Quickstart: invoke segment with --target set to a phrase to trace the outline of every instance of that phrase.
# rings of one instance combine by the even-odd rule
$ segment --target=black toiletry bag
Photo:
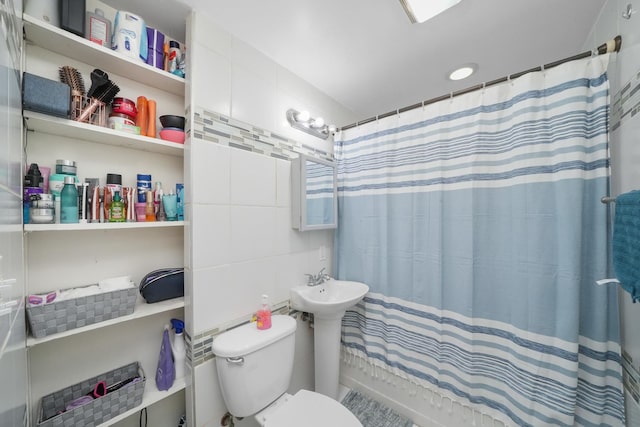
[[[147,303],[152,303],[184,296],[184,268],[166,268],[152,271],[145,276],[140,282],[139,289],[140,293]]]

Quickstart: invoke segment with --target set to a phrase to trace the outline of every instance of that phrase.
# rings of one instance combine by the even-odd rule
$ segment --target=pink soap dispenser
[[[257,312],[256,319],[257,317],[257,328],[261,330],[265,330],[270,328],[272,324],[271,317],[271,311],[268,302],[268,295],[262,295],[262,301],[261,308]]]

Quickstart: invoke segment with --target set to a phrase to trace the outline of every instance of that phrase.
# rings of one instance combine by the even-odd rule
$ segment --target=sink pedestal
[[[321,317],[314,314],[314,347],[315,369],[315,391],[325,395],[335,400],[338,398],[339,380],[339,370],[341,335],[341,322],[344,312],[337,314],[337,317]]]
[[[294,309],[314,314],[314,346],[315,368],[315,391],[337,400],[338,394],[341,327],[341,321],[347,309],[361,301],[369,290],[368,286],[360,282],[331,279],[322,284],[313,286],[297,286],[291,289],[291,304]]]

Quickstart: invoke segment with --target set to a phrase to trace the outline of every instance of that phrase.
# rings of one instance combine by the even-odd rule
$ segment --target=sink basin
[[[346,310],[359,302],[369,290],[368,286],[360,282],[331,279],[321,285],[313,286],[299,286],[292,288],[290,294],[293,309],[312,313],[316,316],[333,317],[341,318]]]

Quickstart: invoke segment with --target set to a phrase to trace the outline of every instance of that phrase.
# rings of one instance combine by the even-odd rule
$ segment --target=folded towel
[[[616,198],[616,202],[612,246],[613,267],[617,278],[624,289],[631,294],[634,303],[640,299],[640,191],[633,191],[620,195]]]

